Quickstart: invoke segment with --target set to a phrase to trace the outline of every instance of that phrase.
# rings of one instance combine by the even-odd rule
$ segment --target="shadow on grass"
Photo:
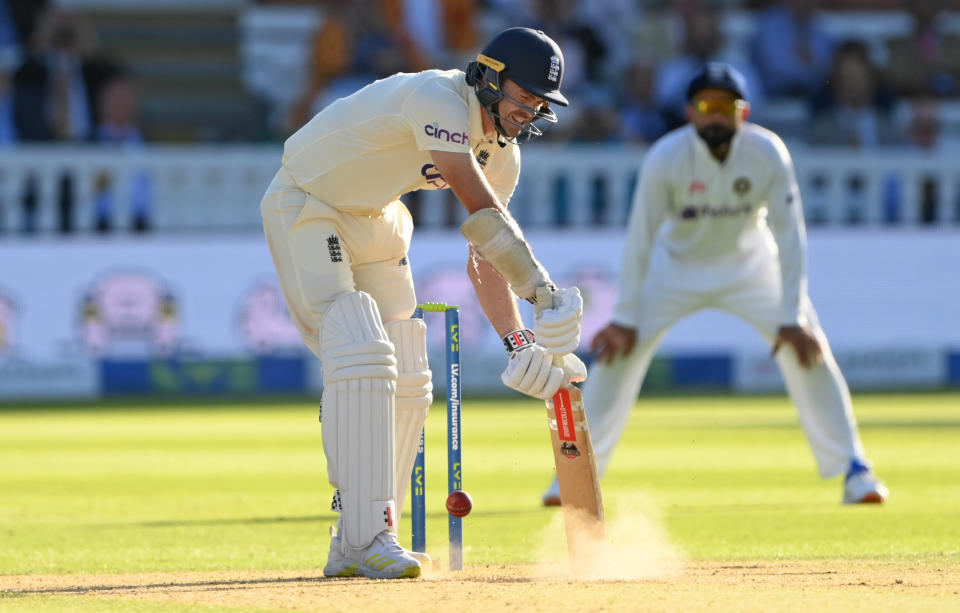
[[[107,528],[161,528],[229,525],[255,525],[293,523],[327,522],[336,520],[337,515],[332,513],[321,515],[236,518],[185,520],[152,521],[120,523],[94,524],[90,527]],[[533,509],[477,511],[472,512],[468,517],[501,518],[513,518],[519,515],[534,515],[551,511],[540,508]],[[444,512],[429,512],[426,517],[434,519],[446,518],[448,514]]]
[[[211,590],[222,590],[236,587],[260,585],[274,585],[307,582],[341,581],[345,579],[313,576],[300,576],[253,579],[224,579],[200,581],[170,581],[147,583],[129,583],[110,585],[85,585],[5,590],[0,593],[5,596],[22,596],[42,594],[78,594],[119,592],[158,589],[199,588],[205,588]]]
[[[35,595],[75,595],[132,592],[159,590],[170,592],[184,590],[223,591],[254,586],[266,586],[305,583],[341,583],[363,581],[381,581],[356,577],[346,578],[303,575],[305,576],[238,579],[181,580],[157,581],[138,583],[129,581],[117,584],[67,585],[63,586],[0,590],[0,598],[14,598]],[[536,578],[501,575],[479,577],[454,573],[448,576],[444,573],[443,578],[449,578],[460,582],[508,584],[527,583],[535,582]]]

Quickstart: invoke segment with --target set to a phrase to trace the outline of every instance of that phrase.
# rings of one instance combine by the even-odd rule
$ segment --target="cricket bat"
[[[604,511],[595,458],[580,390],[572,385],[561,389],[547,402],[548,418],[566,530],[568,549],[571,560],[582,560],[596,549],[596,544],[605,540]]]
[[[571,560],[575,562],[585,560],[596,548],[596,544],[605,540],[604,511],[595,457],[580,390],[571,383],[557,391],[553,397],[546,401],[547,411],[567,538],[568,550]],[[571,382],[585,381],[586,372],[578,373],[574,367],[569,369],[565,367],[566,356],[555,355],[553,359],[554,365],[570,372]],[[547,285],[540,285],[536,291],[537,304],[548,305],[553,304],[553,289]],[[577,360],[580,370],[584,366]]]

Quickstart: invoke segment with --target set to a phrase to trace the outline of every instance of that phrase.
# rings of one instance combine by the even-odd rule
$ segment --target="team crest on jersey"
[[[733,186],[733,190],[735,194],[742,196],[746,194],[751,188],[751,184],[750,180],[746,177],[739,177],[734,181]]]
[[[695,180],[690,183],[688,191],[689,194],[694,194],[700,192],[705,192],[706,188],[705,184],[701,181]]]
[[[343,261],[342,254],[342,249],[337,235],[331,235],[326,238],[327,242],[329,257],[331,262],[336,263]]]

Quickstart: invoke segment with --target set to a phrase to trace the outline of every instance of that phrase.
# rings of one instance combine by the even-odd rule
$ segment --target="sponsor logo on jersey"
[[[424,127],[424,131],[427,135],[446,142],[469,145],[469,137],[467,133],[461,132],[457,133],[457,132],[452,133],[446,129],[440,128],[438,123],[434,122],[433,124],[426,124]]]
[[[752,204],[745,204],[736,206],[726,205],[715,206],[703,205],[694,205],[690,204],[682,208],[680,212],[680,217],[685,220],[694,220],[701,217],[708,218],[718,218],[735,217],[743,215],[748,215],[753,212],[754,208]]]
[[[427,183],[437,189],[444,189],[448,187],[448,185],[434,164],[425,164],[421,169],[421,173]]]
[[[688,191],[689,194],[694,194],[700,192],[705,192],[706,188],[705,184],[701,181],[695,180],[690,183]]]
[[[553,55],[550,59],[550,64],[547,76],[548,80],[555,82],[558,80],[560,69],[560,61],[558,55]]]

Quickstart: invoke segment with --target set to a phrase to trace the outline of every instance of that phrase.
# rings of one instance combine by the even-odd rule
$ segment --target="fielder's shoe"
[[[858,462],[854,462],[845,479],[844,488],[843,504],[876,503],[883,503],[889,498],[889,490],[874,474],[870,468]]]
[[[331,543],[327,562],[323,569],[324,576],[331,577],[352,577],[356,575],[357,568],[359,567],[359,561],[350,559],[345,555],[341,539],[338,533],[339,521],[336,528],[331,526],[330,530],[331,538]]]
[[[384,531],[377,535],[372,543],[360,553],[360,563],[356,570],[356,574],[364,577],[385,579],[394,578],[415,578],[421,576],[421,563],[399,544],[395,535],[388,530]]]
[[[551,485],[542,497],[542,502],[543,506],[548,507],[561,506],[561,499],[559,489],[559,485],[557,480],[555,477]]]

